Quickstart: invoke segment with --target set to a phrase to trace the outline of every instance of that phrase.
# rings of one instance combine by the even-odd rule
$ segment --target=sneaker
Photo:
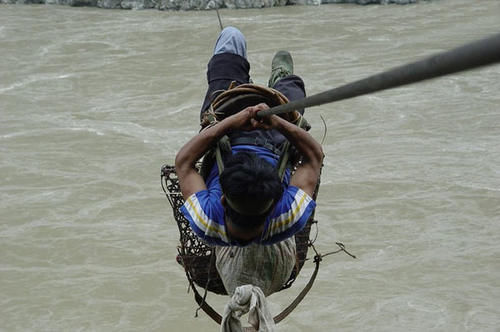
[[[269,87],[273,87],[276,83],[276,82],[285,77],[293,74],[293,61],[291,55],[288,51],[278,51],[273,58],[272,63],[271,69],[271,73],[268,84]]]

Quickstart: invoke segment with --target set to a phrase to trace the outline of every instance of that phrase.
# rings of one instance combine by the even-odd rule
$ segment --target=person
[[[276,115],[258,117],[259,112],[269,108],[267,104],[262,103],[237,110],[214,125],[206,128],[187,142],[176,155],[175,168],[178,176],[180,189],[185,201],[181,211],[189,222],[192,229],[207,244],[217,246],[217,267],[229,294],[242,282],[255,282],[255,278],[273,278],[272,285],[261,284],[266,295],[278,290],[286,281],[295,263],[295,243],[292,236],[303,228],[316,206],[313,196],[321,170],[323,155],[321,145],[306,131]],[[246,58],[246,40],[242,33],[234,27],[226,27],[220,34],[215,44],[214,53],[207,66],[208,89],[201,110],[200,119],[209,108],[216,94],[232,85],[250,83],[250,66]],[[283,93],[290,101],[305,97],[304,83],[301,78],[293,73],[293,61],[289,52],[279,50],[273,58],[268,86]],[[228,135],[233,153],[224,160],[224,169],[221,174],[215,164],[206,178],[202,177],[194,165],[224,135]],[[292,175],[287,171],[281,181],[276,168],[279,160],[279,149],[286,141],[290,142],[302,157],[301,162]],[[246,270],[253,269],[254,279],[233,281],[223,277],[236,271],[234,264],[222,264],[231,258],[234,262],[237,258],[245,261]],[[256,257],[269,257],[270,264],[266,265]],[[251,248],[260,250],[258,255],[251,251],[238,249]],[[275,278],[279,269],[283,276]],[[267,266],[265,273],[258,270]],[[253,259],[253,265],[247,262]],[[240,275],[249,274],[243,271]]]

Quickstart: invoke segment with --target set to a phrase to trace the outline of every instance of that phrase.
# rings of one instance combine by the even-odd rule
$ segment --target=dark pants
[[[229,53],[221,53],[213,56],[209,62],[207,68],[207,75],[208,87],[204,101],[202,106],[201,113],[208,109],[211,103],[223,90],[227,90],[230,85],[233,81],[238,85],[248,83],[250,79],[249,73],[250,69],[250,65],[246,59],[238,55]],[[305,97],[305,89],[303,80],[299,77],[295,75],[290,75],[281,79],[272,87],[282,93],[291,101],[297,100]],[[235,133],[230,136],[231,141],[241,137],[255,138],[260,142],[271,143],[277,147],[282,144],[285,140],[284,136],[276,130],[265,131],[259,130]],[[298,111],[303,115],[304,109]]]

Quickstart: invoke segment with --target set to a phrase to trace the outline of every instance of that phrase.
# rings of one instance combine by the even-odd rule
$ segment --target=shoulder
[[[224,218],[225,220],[224,209],[220,201],[220,197],[212,194],[207,190],[203,190],[189,196],[181,208],[181,212],[188,221],[193,232],[203,240],[209,244],[227,245],[229,242],[226,232]]]
[[[282,198],[277,203],[268,221],[268,226],[264,237],[264,241],[274,243],[282,240],[295,234],[303,228],[314,211],[316,204],[314,200],[308,194],[298,187],[293,186],[289,186],[283,194]]]

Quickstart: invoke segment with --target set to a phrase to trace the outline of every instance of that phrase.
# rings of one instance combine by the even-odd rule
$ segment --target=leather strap
[[[261,137],[236,137],[231,140],[231,146],[242,145],[251,145],[263,147],[273,152],[274,154],[279,155],[281,154],[281,150],[273,144],[273,142],[265,139]]]

